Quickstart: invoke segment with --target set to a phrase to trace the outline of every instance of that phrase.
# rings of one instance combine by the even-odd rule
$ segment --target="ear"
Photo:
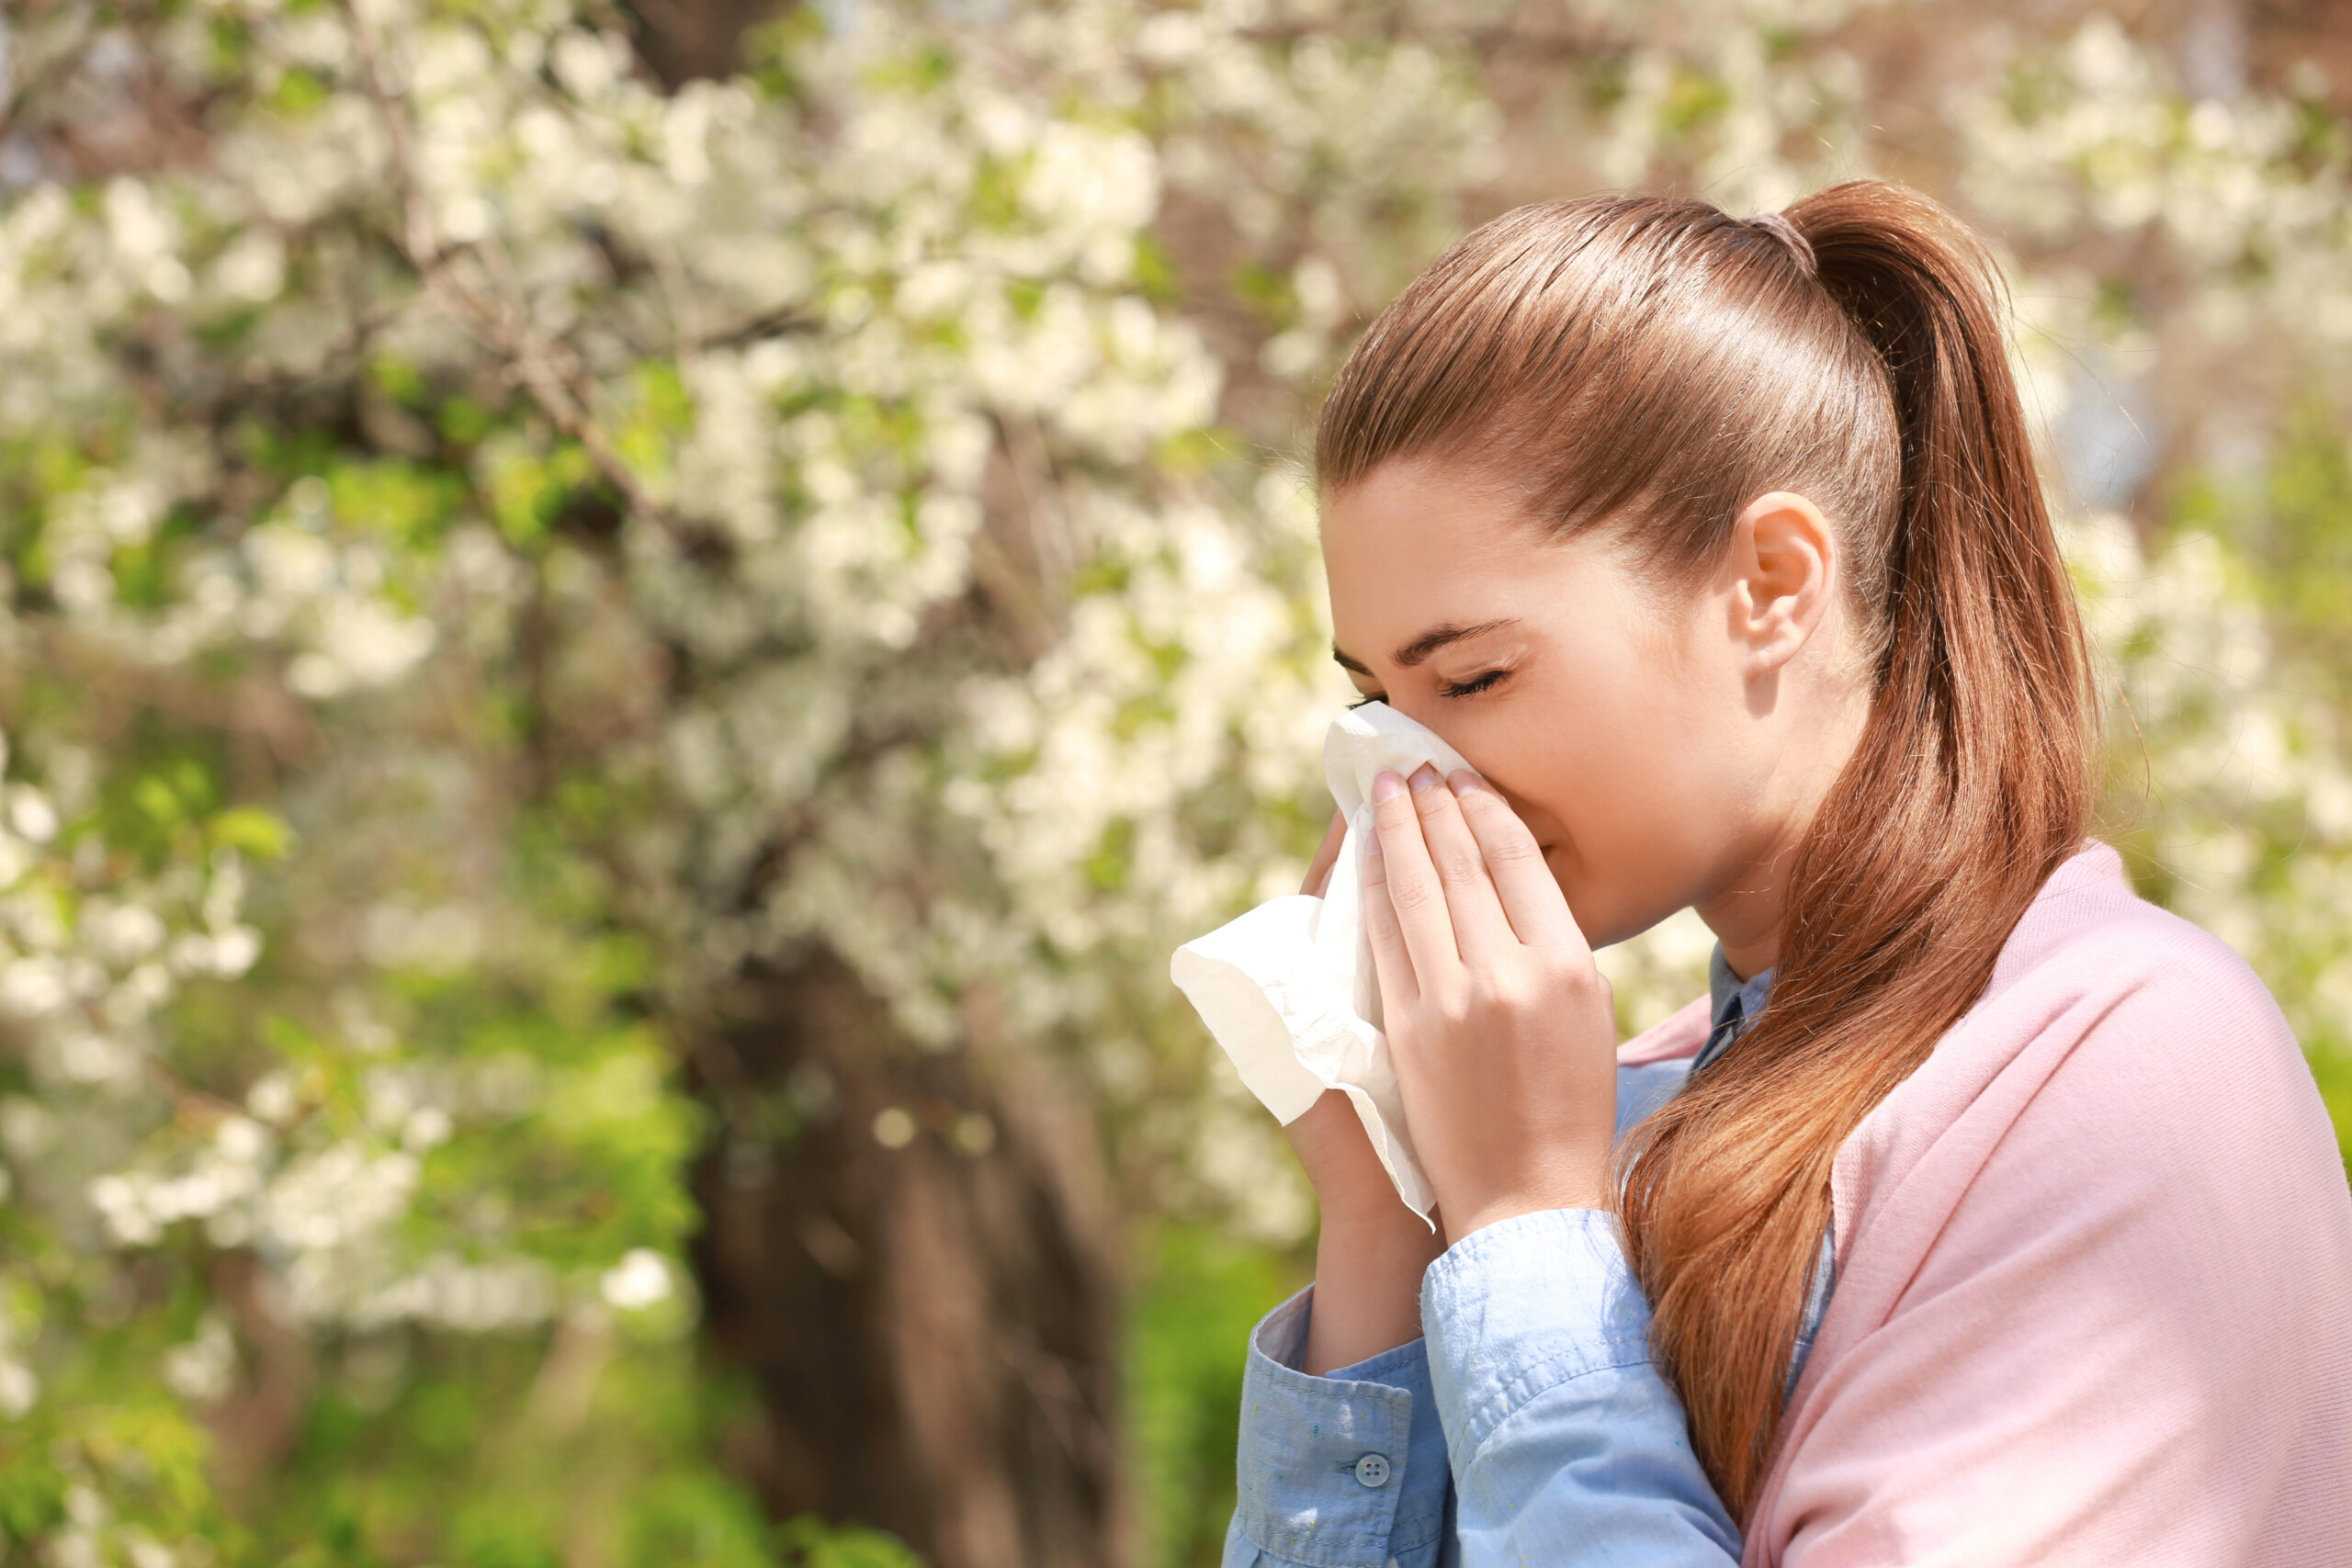
[[[1809,641],[1827,614],[1842,567],[1834,533],[1817,506],[1801,493],[1774,491],[1749,502],[1735,522],[1730,565],[1734,577],[1732,601],[1735,637],[1745,643],[1750,676],[1761,676],[1784,667]]]

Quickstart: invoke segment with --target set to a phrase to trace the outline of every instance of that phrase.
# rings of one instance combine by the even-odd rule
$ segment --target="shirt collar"
[[[1774,970],[1768,968],[1743,982],[1732,969],[1719,942],[1710,957],[1711,1026],[1709,1038],[1693,1067],[1694,1071],[1712,1061],[1754,1021],[1765,1006]]]

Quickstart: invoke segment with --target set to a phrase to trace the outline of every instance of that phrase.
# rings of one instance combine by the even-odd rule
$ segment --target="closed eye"
[[[1385,701],[1385,694],[1374,694],[1363,695],[1347,705],[1348,708],[1351,710],[1377,702]]]
[[[1508,670],[1498,669],[1487,671],[1463,682],[1442,683],[1440,690],[1443,697],[1466,697],[1490,690],[1507,680],[1512,672]]]

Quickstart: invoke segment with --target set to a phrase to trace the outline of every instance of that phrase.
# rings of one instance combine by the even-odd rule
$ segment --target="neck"
[[[1812,722],[1793,725],[1774,742],[1780,759],[1797,761],[1764,791],[1768,803],[1751,823],[1734,863],[1736,869],[1719,884],[1719,891],[1694,908],[1722,945],[1727,962],[1743,981],[1778,964],[1786,926],[1790,875],[1815,818],[1860,741],[1869,713],[1868,694],[1843,691],[1815,712]]]
[[[1802,834],[1778,839],[1765,854],[1752,861],[1713,898],[1697,906],[1697,913],[1715,935],[1734,973],[1745,981],[1777,964],[1784,926],[1788,873]]]

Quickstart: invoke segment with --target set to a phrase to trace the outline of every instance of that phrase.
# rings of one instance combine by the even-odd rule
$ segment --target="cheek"
[[[1670,829],[1687,811],[1692,728],[1673,700],[1674,693],[1645,690],[1645,683],[1630,683],[1587,692],[1582,700],[1559,705],[1547,732],[1530,750],[1524,784],[1519,787],[1530,805],[1555,820],[1580,861],[1597,864],[1606,862],[1616,845],[1653,854],[1661,829]]]
[[[1625,749],[1639,739],[1634,716],[1617,710],[1617,705],[1579,692],[1529,690],[1481,716],[1448,724],[1443,731],[1479,773],[1500,792],[1543,845],[1552,852],[1591,837],[1617,815]]]
[[[1588,782],[1578,793],[1626,826],[1684,801],[1694,761],[1703,762],[1706,736],[1715,730],[1712,696],[1720,681],[1686,614],[1635,613],[1622,605],[1608,633],[1570,650],[1549,704],[1571,744],[1581,752]]]
[[[1463,745],[1465,756],[1500,790],[1547,852],[1547,863],[1591,939],[1598,942],[1630,936],[1672,909],[1654,907],[1693,881],[1708,834],[1707,764],[1689,685],[1620,663],[1548,692],[1525,694],[1523,716],[1506,727],[1498,721],[1477,753]]]
[[[1678,651],[1626,639],[1602,640],[1589,648],[1568,644],[1536,688],[1526,691],[1513,705],[1528,748],[1545,753],[1554,763],[1569,762],[1583,773],[1598,767],[1618,776],[1630,769],[1644,770],[1686,743],[1696,716],[1690,711],[1695,683]]]

